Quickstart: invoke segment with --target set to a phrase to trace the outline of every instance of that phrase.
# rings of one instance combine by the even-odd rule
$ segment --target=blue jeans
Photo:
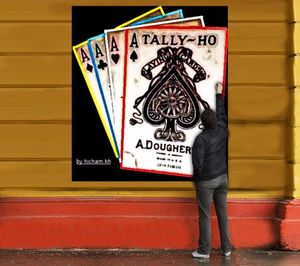
[[[227,211],[227,194],[228,188],[227,175],[225,174],[210,180],[201,180],[196,182],[196,193],[197,201],[199,209],[199,251],[202,254],[209,254],[211,245],[211,219],[210,212],[212,200],[214,201],[215,208],[217,216],[221,242],[221,248],[224,253],[230,251],[231,251],[231,247]]]

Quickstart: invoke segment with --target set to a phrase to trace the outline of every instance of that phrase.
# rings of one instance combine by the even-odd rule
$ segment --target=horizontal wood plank
[[[230,56],[229,55],[228,72],[229,83],[241,83],[246,84],[257,83],[288,84],[289,81],[288,66],[289,68],[288,59],[286,56],[272,55],[263,55],[259,56],[253,55],[234,55]]]
[[[19,85],[23,84],[38,85],[42,84],[43,85],[71,85],[71,56],[49,56],[0,56],[0,72],[1,74],[0,85]]]
[[[0,121],[20,121],[24,120],[37,121],[71,121],[71,88],[0,88]]]
[[[71,23],[0,23],[0,37],[2,41],[0,43],[0,52],[5,53],[71,53]],[[234,52],[255,52],[278,53],[287,53],[288,24],[283,22],[284,23],[229,23],[229,53]],[[26,38],[20,38],[20,36],[26,36]]]
[[[72,185],[71,178],[71,161],[30,161],[26,162],[18,161],[2,161],[0,164],[0,172],[2,177],[4,177],[0,179],[0,187],[67,187]]]
[[[0,74],[1,72],[0,86],[3,86],[11,84],[18,85],[71,85],[71,56],[67,55],[47,56],[39,56],[0,56]],[[259,83],[266,84],[270,83],[275,84],[287,84],[289,79],[288,70],[288,61],[286,56],[282,55],[229,55],[229,83],[240,83],[244,84]],[[74,63],[74,67],[78,67],[75,61]]]
[[[255,121],[264,120],[268,121],[273,120],[283,120],[287,119],[288,110],[289,106],[289,91],[287,87],[266,87],[260,86],[256,87],[244,86],[246,87],[235,86],[229,87],[228,92],[228,117],[230,121],[235,120]]]
[[[16,0],[12,1],[0,1],[0,16],[1,20],[71,20],[71,6],[75,6],[79,5],[88,6],[115,5],[135,5],[138,3],[131,1],[120,1],[122,0],[108,2],[103,0],[67,0],[63,1],[57,0],[45,0],[41,1],[31,0]],[[289,20],[289,9],[290,1],[282,0],[244,0],[242,4],[240,0],[203,0],[200,2],[196,0],[186,1],[181,0],[177,1],[168,2],[169,5],[176,5],[180,6],[191,5],[200,5],[219,6],[221,5],[228,6],[229,12],[229,20]],[[161,5],[161,1],[144,1],[137,4],[149,6]],[[107,14],[107,16],[115,15],[116,16],[122,14]]]
[[[0,124],[0,130],[1,134],[0,143],[0,158],[71,158],[71,124]],[[285,123],[263,124],[241,124],[230,124],[229,127],[230,134],[229,139],[229,157],[248,157],[285,158]]]
[[[278,53],[287,53],[288,47],[287,41],[289,38],[289,27],[287,23],[229,23],[228,32],[229,47],[228,45],[229,52],[255,52]]]
[[[56,53],[54,52],[66,53],[67,52],[71,54],[71,23],[0,23],[0,36],[1,40],[0,47],[0,53],[8,53],[12,52],[17,53]],[[20,37],[22,36],[27,36],[24,38]]]
[[[0,143],[0,158],[71,158],[71,124],[0,124],[0,130],[1,134]]]
[[[285,160],[229,160],[229,187],[232,189],[256,189],[285,188],[286,184],[287,165]]]
[[[194,188],[191,182],[184,183],[180,182],[71,182],[71,161],[25,162],[20,162],[12,161],[10,162],[0,162],[0,173],[3,178],[0,179],[0,187],[4,187],[11,188],[15,187],[40,188],[82,188],[118,190],[134,188],[147,189],[157,189],[180,190],[184,189],[189,190],[193,190]],[[230,189],[248,189],[252,190],[264,188],[267,189],[277,189],[285,187],[285,182],[286,164],[284,160],[229,160],[229,181]]]
[[[0,88],[0,121],[20,121],[24,120],[33,121],[71,121],[71,87],[64,88],[60,88]],[[289,102],[289,95],[287,87],[241,86],[229,86],[228,97],[228,116],[230,121],[257,121],[280,120],[285,120],[287,117]]]
[[[263,123],[259,124],[242,124],[229,124],[229,146],[228,150],[229,154],[229,157],[237,157],[241,158],[245,157],[249,157],[256,158],[254,157],[277,158],[285,158],[286,152],[285,140],[286,134],[286,130],[285,123],[281,123],[267,124]]]

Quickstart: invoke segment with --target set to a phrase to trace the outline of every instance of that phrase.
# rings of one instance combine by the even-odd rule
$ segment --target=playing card
[[[192,145],[196,136],[200,133],[201,127],[200,115],[203,110],[209,108],[215,110],[215,83],[220,82],[225,83],[227,48],[227,30],[223,28],[206,28],[195,26],[168,26],[164,25],[124,30],[125,41],[123,98],[121,160],[121,169],[191,177],[193,172],[191,160]]]
[[[119,147],[117,144],[112,122],[109,115],[112,111],[110,106],[106,104],[105,99],[105,91],[100,90],[98,86],[99,82],[98,69],[106,73],[105,70],[107,67],[107,62],[105,49],[105,45],[101,46],[102,42],[89,47],[88,43],[87,41],[73,47],[73,50],[78,63],[80,67],[85,80],[96,107],[98,113],[113,150],[117,158],[119,158]],[[164,15],[164,12],[161,6],[159,6],[137,17],[118,26],[117,28],[130,25],[135,22],[145,19],[149,19],[152,17],[161,17],[158,15]],[[99,59],[98,63],[91,57],[95,54],[95,59]],[[105,81],[105,75],[104,78]]]
[[[121,143],[121,127],[123,103],[123,99],[124,65],[124,58],[125,48],[124,44],[125,36],[125,29],[136,29],[144,27],[144,25],[138,25],[116,30],[106,30],[105,33],[106,49],[108,62],[109,72],[110,87],[112,99],[112,106],[114,118],[114,123],[115,133],[117,141],[117,146],[120,147]],[[204,26],[204,21],[202,16],[183,19],[172,20],[164,22],[152,23],[146,25],[158,26],[159,25],[179,25]],[[144,56],[141,54],[137,55],[134,49],[130,55],[130,60],[133,62],[138,60],[138,56]],[[128,45],[135,47],[135,40],[133,39]]]

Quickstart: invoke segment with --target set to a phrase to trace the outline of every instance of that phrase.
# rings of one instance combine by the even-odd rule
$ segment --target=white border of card
[[[166,25],[157,27],[148,25],[141,28],[126,28],[125,33],[125,49],[123,67],[124,78],[123,89],[122,120],[121,169],[172,175],[191,177],[193,170],[191,160],[191,148],[195,138],[200,132],[200,112],[209,107],[215,111],[215,93],[214,86],[218,82],[225,84],[226,78],[227,51],[228,37],[226,28],[216,27],[182,26]],[[135,56],[133,61],[130,55],[134,52]],[[137,45],[131,45],[134,41]]]
[[[132,26],[118,29],[105,30],[105,36],[106,50],[108,62],[109,78],[109,85],[111,92],[112,98],[112,102],[107,104],[109,104],[112,106],[112,112],[114,115],[113,119],[114,123],[115,137],[116,135],[118,149],[120,150],[121,144],[122,121],[123,99],[123,83],[124,71],[123,67],[124,63],[124,55],[125,51],[124,42],[124,34],[126,30],[142,28],[152,26],[160,26],[173,24],[188,25],[192,24],[204,27],[205,26],[203,16],[197,16],[181,19],[171,20],[164,22],[151,23],[143,25]],[[113,39],[113,34],[122,33],[118,40]],[[122,159],[122,153],[121,155],[121,161]]]

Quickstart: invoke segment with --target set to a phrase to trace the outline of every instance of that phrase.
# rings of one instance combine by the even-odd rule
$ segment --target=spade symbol
[[[119,54],[112,54],[111,57],[114,63],[115,63],[116,65],[119,60],[119,56],[120,58]]]
[[[107,68],[107,63],[105,63],[102,59],[99,61],[98,68],[104,70],[105,68],[106,66]]]
[[[136,52],[134,51],[133,51],[130,56],[130,58],[134,63],[138,58],[138,56]]]

